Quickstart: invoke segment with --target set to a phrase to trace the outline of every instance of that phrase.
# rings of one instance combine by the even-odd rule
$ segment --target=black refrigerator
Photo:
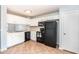
[[[44,43],[49,46],[54,47],[56,48],[57,38],[57,22],[55,21],[47,21],[49,22],[45,22],[45,36]]]
[[[42,38],[41,41],[44,41],[42,43],[49,46],[56,48],[57,40],[57,22],[55,21],[46,21],[42,24],[44,24],[44,29],[39,29],[41,30],[41,34]]]

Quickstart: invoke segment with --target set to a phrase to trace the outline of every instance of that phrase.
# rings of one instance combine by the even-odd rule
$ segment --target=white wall
[[[31,26],[38,26],[38,22],[43,21],[50,20],[59,19],[59,12],[55,12],[53,13],[52,13],[40,16],[36,17],[32,19],[31,20]],[[36,41],[36,31],[33,31],[31,34],[31,39]],[[39,26],[36,30],[40,29]],[[60,40],[56,40],[58,41]],[[57,42],[57,43],[58,43],[59,42]]]
[[[7,47],[10,47],[16,44],[18,44],[24,42],[25,38],[24,37],[24,32],[20,32],[12,33],[7,32]],[[27,18],[25,18],[23,17],[10,14],[7,14],[7,23],[20,24],[27,24],[27,26],[30,22],[28,21],[31,21]]]
[[[6,19],[7,10],[6,6],[1,5],[0,8],[0,51],[3,51],[7,49],[6,44],[7,44],[6,40],[7,41],[6,37],[7,31],[7,29],[6,24],[7,24]]]
[[[62,6],[60,9],[60,36],[61,34],[60,39],[60,48],[61,48],[74,52],[79,53],[79,45],[78,47],[79,43],[79,25],[78,27],[79,23],[79,6]],[[63,34],[66,33],[66,35]]]

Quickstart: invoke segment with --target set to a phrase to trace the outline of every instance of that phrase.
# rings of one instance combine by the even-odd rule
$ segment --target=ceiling
[[[7,6],[8,10],[8,13],[13,13],[14,14],[23,16],[28,17],[32,17],[41,15],[46,14],[57,11],[59,8],[59,6],[57,5],[9,5]],[[23,12],[26,10],[30,10],[32,12],[30,13]]]

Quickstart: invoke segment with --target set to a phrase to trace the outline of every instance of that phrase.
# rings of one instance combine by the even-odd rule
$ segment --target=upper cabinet
[[[31,20],[30,25],[33,26],[38,26],[38,22],[41,22],[49,20],[58,19],[59,19],[59,12],[55,12],[53,13],[47,14],[35,17],[35,18],[29,20]]]
[[[29,30],[30,24],[30,19],[28,18],[26,18],[19,16],[11,14],[7,14],[7,21],[8,25],[7,28],[8,32],[20,32],[29,31],[30,29]]]
[[[38,26],[38,20],[36,20],[32,19],[30,22],[30,26]]]
[[[11,14],[7,14],[7,23],[18,24],[25,24],[29,25],[30,23],[30,22],[29,18],[26,18],[19,16]]]

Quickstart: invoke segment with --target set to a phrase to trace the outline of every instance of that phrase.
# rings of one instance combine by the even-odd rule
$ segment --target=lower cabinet
[[[25,38],[24,37],[24,32],[17,32],[15,33],[7,33],[7,46],[8,48],[21,43],[24,42]]]

